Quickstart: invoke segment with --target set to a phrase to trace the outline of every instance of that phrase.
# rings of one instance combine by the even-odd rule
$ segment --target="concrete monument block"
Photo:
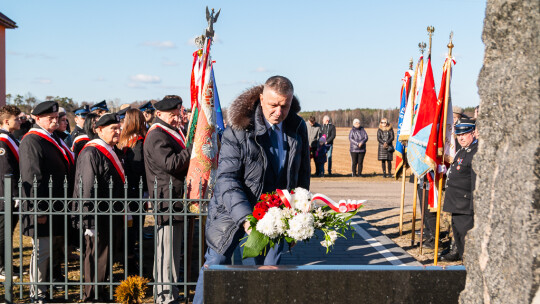
[[[467,272],[466,286],[460,297],[460,303],[540,303],[540,215],[540,39],[540,1],[488,0],[484,24],[483,39],[485,46],[484,64],[479,76],[478,85],[481,98],[480,113],[478,121],[479,148],[472,165],[477,173],[476,190],[474,194],[475,226],[467,235],[464,262]]]

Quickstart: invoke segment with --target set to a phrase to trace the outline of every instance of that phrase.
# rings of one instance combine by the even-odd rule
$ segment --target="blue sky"
[[[287,76],[292,80],[303,110],[315,110],[357,108],[398,108],[401,81],[410,58],[414,57],[415,65],[420,54],[417,46],[420,41],[428,41],[426,26],[435,26],[432,51],[432,62],[438,91],[450,31],[454,31],[454,53],[457,63],[453,72],[452,96],[454,105],[475,106],[479,103],[476,82],[482,64],[484,48],[481,37],[486,1],[467,0],[427,1],[209,1],[106,1],[102,0],[84,1],[3,0],[0,11],[16,22],[19,28],[6,32],[7,64],[7,93],[24,95],[30,93],[42,101],[47,95],[72,97],[77,101],[96,102],[104,99],[121,103],[160,98],[168,94],[178,94],[188,101],[192,54],[196,48],[191,40],[206,28],[205,6],[223,9],[215,26],[216,40],[212,48],[212,56],[215,61],[215,74],[222,104],[225,108],[245,89],[277,74]]]

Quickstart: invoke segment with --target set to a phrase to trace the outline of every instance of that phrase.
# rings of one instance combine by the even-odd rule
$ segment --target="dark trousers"
[[[383,173],[385,176],[388,170],[388,174],[391,175],[392,169],[391,171],[392,165],[392,161],[390,160],[381,160]],[[385,168],[385,164],[386,162],[386,166]]]
[[[452,226],[454,239],[457,249],[459,253],[460,257],[463,257],[465,242],[465,237],[468,231],[473,228],[474,224],[474,214],[460,214],[452,213]]]
[[[327,144],[327,156],[328,170],[328,174],[332,174],[332,160],[333,144],[329,144],[328,146]]]
[[[352,161],[352,174],[355,175],[360,175],[362,174],[363,166],[363,162],[365,155],[366,152],[350,152]]]
[[[315,162],[316,170],[316,171],[315,175],[318,176],[323,176],[324,174],[324,164],[326,163],[322,162]]]
[[[109,274],[108,268],[109,262],[109,236],[107,231],[106,233],[100,232],[98,236],[91,237],[86,235],[85,240],[86,248],[84,252],[84,283],[100,282],[104,282]],[[85,301],[93,301],[96,292],[100,300],[104,299],[105,294],[104,290],[104,286],[87,285],[84,287],[85,291]],[[96,262],[96,255],[97,257],[97,276],[94,281],[96,274],[95,268]]]
[[[5,263],[5,258],[4,254],[5,250],[5,219],[5,215],[1,214],[3,215],[0,215],[0,270],[4,269]],[[18,216],[16,215],[12,215],[11,220],[12,225],[11,228],[11,232],[9,233],[13,234],[13,232],[18,222]]]
[[[418,198],[418,206],[422,207],[422,192],[424,196],[424,203],[423,207],[424,217],[424,234],[426,237],[426,239],[435,238],[436,232],[436,212],[430,212],[428,207],[429,193],[429,189],[421,189],[420,186],[417,190]]]

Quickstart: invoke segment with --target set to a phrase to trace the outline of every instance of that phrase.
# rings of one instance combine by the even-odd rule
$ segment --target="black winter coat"
[[[378,160],[388,160],[392,161],[393,159],[393,151],[389,152],[387,148],[384,148],[384,143],[386,143],[388,147],[392,146],[393,149],[394,132],[391,125],[387,125],[389,126],[383,128],[379,128],[377,132],[378,148]]]
[[[52,181],[52,198],[63,198],[66,194],[69,198],[73,190],[73,174],[74,166],[67,161],[61,151],[52,143],[38,135],[34,134],[27,134],[20,143],[20,171],[23,190],[22,197],[31,198],[35,196],[39,198],[45,198],[49,197],[49,181],[50,177]],[[24,235],[33,237],[35,228],[34,219],[34,215],[23,215],[21,224]],[[52,215],[52,221],[53,235],[59,236],[63,235],[64,217],[61,215]],[[57,210],[62,210],[65,206],[62,202],[56,201],[50,207],[48,201],[42,200],[36,206],[36,211]],[[51,236],[49,233],[49,221],[51,217],[47,216],[46,223],[37,225],[37,236],[42,237]],[[23,211],[34,211],[34,200],[23,201],[21,206]],[[68,189],[64,190],[64,181],[67,177],[68,183]],[[36,187],[34,190],[34,177],[37,179]],[[34,125],[35,129],[41,127]]]
[[[11,182],[12,184],[11,189],[12,197],[19,197],[18,188],[18,183],[20,175],[18,157],[15,153],[6,142],[0,140],[0,197],[4,197],[4,179],[5,175],[10,174],[12,175]],[[19,145],[18,141],[13,135],[8,132],[4,130],[0,129],[0,134],[4,134],[4,136],[7,136],[12,139],[13,143],[18,147]],[[0,211],[4,211],[4,201],[2,198],[0,201]],[[12,207],[14,207],[15,201],[14,199],[12,202]]]
[[[445,201],[443,207],[443,211],[452,213],[463,214],[473,214],[474,210],[473,199],[473,193],[475,188],[476,174],[472,167],[473,158],[477,151],[478,145],[477,141],[474,141],[469,147],[458,150],[447,174]]]
[[[180,145],[173,137],[157,126],[156,128],[147,133],[144,143],[144,161],[146,173],[146,179],[150,198],[162,198],[182,199],[184,187],[184,180],[186,176],[189,164],[191,153],[190,149],[184,149]],[[156,210],[163,212],[168,212],[169,208],[169,202],[164,200],[156,206]],[[157,225],[169,225],[169,215],[157,216]],[[183,212],[183,204],[180,202],[174,202],[172,208],[173,211]],[[178,132],[179,130],[169,125],[158,118],[155,118],[154,123],[159,123]],[[178,222],[183,220],[183,215],[172,216],[172,222]],[[171,191],[168,187],[171,180],[172,186]],[[172,197],[168,196],[172,190]]]
[[[206,239],[209,247],[221,254],[231,245],[232,238],[245,220],[247,215],[252,214],[254,205],[263,191],[274,191],[276,186],[290,189],[298,187],[309,189],[310,177],[309,145],[306,124],[298,114],[300,108],[298,100],[294,96],[289,114],[283,122],[283,131],[287,140],[285,144],[288,148],[287,157],[282,175],[278,178],[270,178],[273,170],[264,147],[270,140],[260,104],[259,96],[262,92],[264,86],[256,86],[245,92],[235,100],[229,109],[229,126],[223,134],[215,189],[213,197],[210,202],[206,231]]]
[[[336,129],[334,125],[330,123],[326,125],[323,124],[321,127],[321,131],[322,135],[326,135],[326,141],[328,145],[333,145],[333,142],[336,136]]]
[[[349,134],[350,148],[350,152],[361,153],[365,153],[366,151],[366,142],[368,141],[368,137],[367,133],[364,128],[360,126],[361,127],[357,128],[353,127],[351,130]],[[362,143],[361,147],[358,145]]]

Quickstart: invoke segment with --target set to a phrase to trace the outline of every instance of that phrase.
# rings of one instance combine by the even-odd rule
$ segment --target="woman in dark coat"
[[[360,124],[360,119],[354,119],[352,128],[349,135],[350,147],[350,151],[352,163],[352,177],[358,176],[362,177],[363,162],[366,151],[366,143],[368,140],[368,136],[364,128]]]
[[[123,125],[123,129],[120,138],[118,146],[123,152],[124,156],[124,166],[128,187],[128,198],[139,198],[140,194],[139,185],[142,180],[143,193],[147,193],[146,175],[145,172],[143,146],[146,133],[146,127],[145,118],[142,112],[137,108],[127,110]],[[133,275],[138,274],[138,268],[136,254],[136,242],[142,216],[134,215],[130,226],[128,221],[128,264],[128,274]],[[135,201],[129,203],[129,208],[131,212],[139,212],[143,215],[142,205]]]
[[[388,124],[388,120],[386,118],[382,118],[379,128],[377,132],[378,148],[378,160],[382,162],[383,177],[392,177],[392,170],[391,170],[394,150],[393,146],[394,134],[391,124]],[[387,173],[387,168],[388,170],[388,176]]]

